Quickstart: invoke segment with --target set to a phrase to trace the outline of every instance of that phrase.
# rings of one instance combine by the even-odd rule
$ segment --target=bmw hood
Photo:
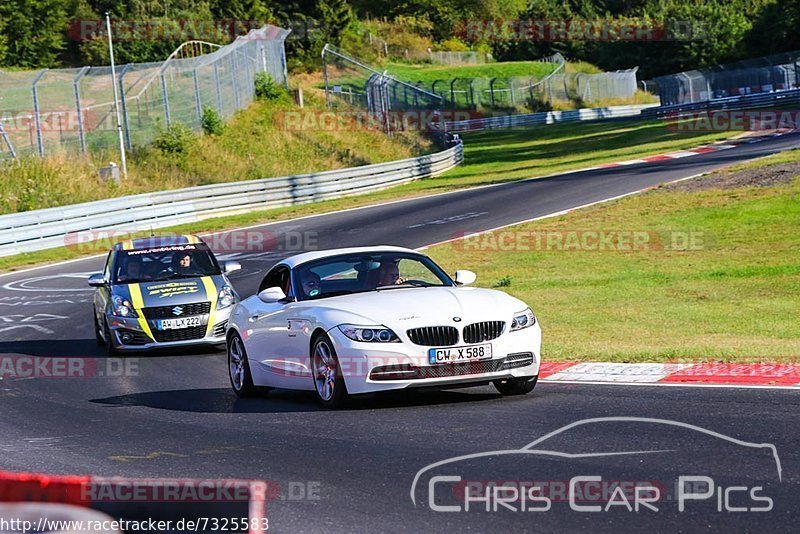
[[[525,303],[500,291],[467,287],[427,287],[425,288],[401,288],[348,295],[315,301],[307,301],[311,305],[328,309],[331,314],[336,314],[331,319],[336,322],[369,325],[381,325],[403,331],[409,328],[460,324],[464,325],[479,321],[498,320],[510,322],[514,314],[527,308]]]

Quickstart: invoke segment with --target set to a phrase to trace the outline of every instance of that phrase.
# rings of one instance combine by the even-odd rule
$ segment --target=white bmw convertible
[[[531,309],[523,302],[500,291],[468,287],[477,277],[469,270],[456,271],[454,280],[427,256],[406,248],[383,246],[309,252],[290,257],[274,266],[261,282],[258,293],[238,303],[233,310],[226,332],[229,373],[233,391],[242,398],[279,388],[314,391],[324,406],[339,407],[352,395],[416,387],[449,388],[492,383],[504,395],[525,394],[535,389],[540,365],[541,330]]]

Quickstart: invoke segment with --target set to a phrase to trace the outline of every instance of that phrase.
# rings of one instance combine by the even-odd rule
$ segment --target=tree
[[[212,0],[211,5],[211,10],[215,18],[220,19],[230,19],[244,21],[266,21],[272,18],[273,14],[271,9],[261,0]]]
[[[67,27],[67,0],[0,0],[0,19],[4,23],[3,35],[5,43],[0,45],[5,47],[5,65],[33,68],[57,66],[59,54],[64,47],[64,38]]]
[[[0,65],[6,64],[6,56],[8,48],[7,45],[7,39],[5,34],[5,30],[6,22],[4,18],[0,18]]]
[[[335,44],[339,44],[341,36],[345,29],[355,21],[354,14],[346,0],[319,0],[318,7],[320,21],[324,26],[324,32],[327,36],[329,40]]]
[[[800,24],[800,0],[778,0],[760,10],[754,20],[752,28],[745,37],[745,47],[757,55],[767,55],[785,51],[792,51],[800,49],[800,33],[796,30]]]

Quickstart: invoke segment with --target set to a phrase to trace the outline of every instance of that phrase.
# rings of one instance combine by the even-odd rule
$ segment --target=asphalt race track
[[[623,528],[692,532],[716,529],[794,531],[800,516],[800,396],[793,390],[540,384],[533,394],[520,398],[501,398],[491,386],[442,392],[422,391],[363,399],[347,411],[322,411],[311,393],[273,392],[267,399],[238,400],[229,388],[224,352],[158,354],[109,363],[95,343],[90,319],[91,293],[84,278],[102,267],[98,257],[0,277],[0,356],[86,357],[98,362],[92,377],[11,379],[0,380],[0,470],[138,477],[234,477],[270,480],[282,487],[283,497],[267,507],[273,531],[490,531],[570,531],[578,528],[601,532]],[[493,228],[617,196],[733,163],[798,146],[799,136],[792,134],[727,150],[663,162],[565,174],[283,222],[262,227],[281,243],[284,235],[314,236],[312,245],[320,248],[381,244],[420,247],[466,233]],[[603,421],[564,431],[536,447],[563,454],[507,454],[437,467],[437,474],[462,477],[465,481],[545,481],[553,500],[548,511],[486,511],[483,502],[459,513],[432,510],[429,470],[412,491],[416,473],[430,464],[460,455],[520,448],[553,431],[580,420],[600,417],[656,418],[687,423],[740,441],[651,421]],[[651,481],[672,496],[655,510],[629,511],[624,505],[596,512],[572,510],[562,485],[576,475],[601,476],[603,481]],[[221,255],[241,261],[244,268],[230,277],[243,297],[253,293],[265,270],[287,252],[271,250]],[[716,486],[708,498],[687,501],[682,512],[671,488],[678,476],[710,476]],[[456,486],[434,485],[434,502],[453,502]],[[764,506],[749,491],[772,498],[772,511],[743,511]],[[740,443],[773,444],[780,462],[764,449]]]

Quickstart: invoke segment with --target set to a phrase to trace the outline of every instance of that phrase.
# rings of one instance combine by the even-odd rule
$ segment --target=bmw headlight
[[[392,330],[382,326],[363,326],[344,324],[338,326],[339,330],[347,337],[352,340],[362,342],[391,343],[400,341],[396,334]]]
[[[218,296],[217,309],[223,309],[231,306],[236,303],[237,297],[232,287],[225,285],[220,291]]]
[[[510,331],[520,330],[532,326],[536,323],[536,318],[530,307],[520,312],[515,313],[511,323]]]
[[[118,295],[112,295],[111,300],[111,307],[113,316],[133,318],[139,317],[131,304],[125,297]]]

